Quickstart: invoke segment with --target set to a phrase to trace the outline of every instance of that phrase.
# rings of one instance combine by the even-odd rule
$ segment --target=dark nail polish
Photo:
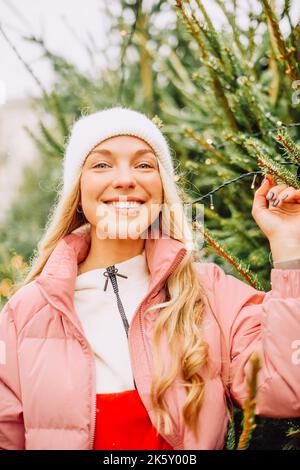
[[[276,206],[279,204],[280,200],[278,199],[276,199],[273,203],[273,204],[271,205]]]
[[[270,200],[274,197],[274,192],[270,192],[267,196],[267,199]]]

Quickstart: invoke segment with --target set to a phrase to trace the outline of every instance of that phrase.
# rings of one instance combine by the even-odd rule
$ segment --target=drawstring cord
[[[110,279],[112,286],[117,298],[117,301],[118,309],[120,313],[122,319],[126,334],[126,335],[128,339],[128,333],[129,325],[119,294],[119,290],[116,276],[117,276],[128,279],[128,276],[118,273],[118,269],[114,265],[107,267],[105,272],[103,274],[106,278],[106,279],[104,287],[104,291],[107,291],[108,281]],[[137,388],[136,385],[135,381],[133,378],[135,388]]]

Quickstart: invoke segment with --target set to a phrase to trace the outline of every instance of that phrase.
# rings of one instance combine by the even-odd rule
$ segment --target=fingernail
[[[288,197],[288,194],[285,194],[281,196],[281,199],[284,199]]]
[[[273,203],[273,204],[271,205],[276,206],[279,204],[280,200],[278,199],[276,199]]]
[[[268,200],[271,200],[274,196],[275,193],[271,191],[266,197]]]

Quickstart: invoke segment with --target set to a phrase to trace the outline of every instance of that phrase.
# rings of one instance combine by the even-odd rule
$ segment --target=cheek
[[[148,185],[148,190],[152,197],[157,203],[161,203],[163,200],[163,188],[161,178],[159,174],[152,176],[147,183]]]
[[[102,189],[103,188],[104,190],[105,186],[105,182],[103,177],[101,178],[96,174],[91,172],[86,172],[82,174],[81,181],[81,190],[82,198],[83,200],[91,198],[97,198],[100,193],[101,195]]]

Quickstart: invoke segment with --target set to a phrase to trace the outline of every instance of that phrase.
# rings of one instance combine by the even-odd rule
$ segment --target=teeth
[[[109,204],[121,209],[122,208],[126,208],[126,209],[139,206],[143,203],[136,201],[114,201],[106,203]]]

